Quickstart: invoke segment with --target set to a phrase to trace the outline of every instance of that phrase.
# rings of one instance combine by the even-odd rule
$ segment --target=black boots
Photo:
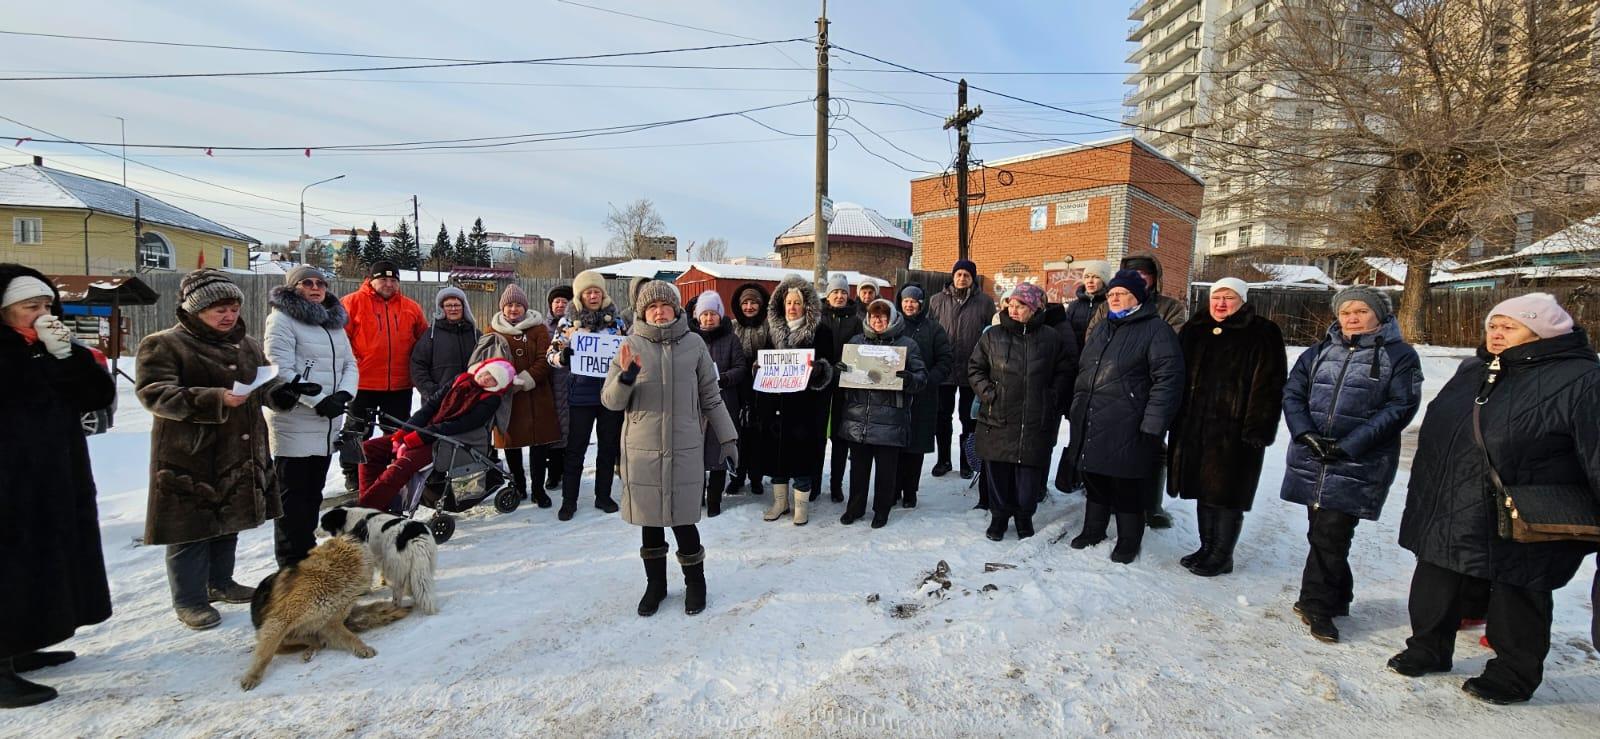
[[[985,537],[992,541],[1002,541],[1008,524],[1008,517],[1002,514],[997,513],[992,513],[990,525],[986,528]]]
[[[666,573],[666,556],[669,549],[665,546],[658,547],[641,547],[640,551],[647,577],[647,590],[638,605],[637,612],[640,617],[647,617],[654,615],[667,594]]]
[[[1462,685],[1462,689],[1470,695],[1482,701],[1497,705],[1508,705],[1526,702],[1531,699],[1531,695],[1513,691],[1490,682],[1480,676],[1467,679]]]
[[[725,494],[731,496],[741,494],[743,490],[745,481],[745,474],[742,472],[735,472],[725,488]]]
[[[1107,538],[1106,534],[1111,517],[1111,508],[1091,501],[1086,504],[1084,524],[1082,531],[1078,536],[1071,540],[1070,545],[1073,549],[1083,549],[1100,544]]]
[[[945,434],[936,434],[937,461],[931,469],[931,474],[935,477],[941,477],[952,470],[951,460],[950,437]]]
[[[1117,526],[1117,542],[1109,558],[1114,562],[1121,564],[1128,564],[1136,560],[1140,552],[1145,526],[1145,513],[1118,513],[1115,515]]]
[[[519,499],[525,500],[529,499],[527,482],[525,472],[519,463],[515,465],[508,465],[511,469],[511,473],[510,486],[517,491]],[[520,449],[508,450],[508,458],[514,458],[520,456]]]
[[[29,681],[17,675],[11,658],[2,658],[0,662],[0,708],[20,708],[44,703],[56,698],[58,694],[55,689]]]
[[[1035,533],[1031,515],[1019,515],[1015,517],[1015,527],[1017,536],[1019,540],[1032,537]]]
[[[1302,607],[1300,603],[1296,603],[1293,607],[1294,611],[1308,627],[1311,635],[1318,640],[1328,643],[1338,643],[1340,639],[1340,634],[1330,615],[1311,611]]]
[[[697,615],[705,609],[707,596],[704,574],[704,561],[706,553],[703,545],[698,552],[686,555],[680,551],[677,556],[683,571],[686,586],[685,611],[686,615]]]
[[[1197,528],[1201,546],[1195,551],[1181,558],[1179,563],[1187,569],[1192,569],[1196,564],[1205,560],[1210,554],[1215,538],[1215,515],[1217,508],[1200,503],[1197,507]]]
[[[1189,568],[1193,574],[1204,577],[1212,577],[1233,572],[1234,567],[1233,554],[1242,529],[1243,511],[1202,506],[1202,514],[1210,508],[1211,536],[1209,543],[1209,551]],[[1207,543],[1203,542],[1202,549],[1206,548]]]
[[[1438,664],[1424,658],[1409,649],[1391,657],[1386,665],[1389,670],[1401,675],[1414,678],[1437,672],[1449,672],[1452,668],[1451,663]]]

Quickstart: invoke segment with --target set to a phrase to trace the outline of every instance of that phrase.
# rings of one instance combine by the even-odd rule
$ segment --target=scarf
[[[30,326],[25,328],[12,328],[18,334],[19,334],[27,345],[32,345],[38,341],[38,331]]]
[[[508,336],[520,336],[529,329],[544,322],[543,316],[538,312],[530,310],[525,314],[524,319],[513,325],[505,317],[503,313],[496,312],[491,319],[490,325],[492,330],[500,334]]]
[[[459,417],[466,414],[478,403],[485,399],[504,393],[504,389],[498,393],[485,390],[477,384],[471,374],[463,372],[453,380],[450,388],[440,403],[439,408],[430,419],[429,425],[436,425]]]
[[[1141,305],[1137,305],[1132,308],[1125,311],[1108,311],[1108,318],[1113,319],[1120,319],[1128,316],[1138,311]]]

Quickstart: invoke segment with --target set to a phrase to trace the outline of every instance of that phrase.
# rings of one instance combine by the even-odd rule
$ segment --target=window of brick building
[[[42,243],[42,218],[13,218],[13,243],[23,245],[36,245]]]

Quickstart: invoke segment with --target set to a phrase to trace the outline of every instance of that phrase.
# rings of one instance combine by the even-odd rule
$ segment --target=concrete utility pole
[[[968,197],[968,163],[970,152],[970,142],[968,136],[968,125],[982,115],[982,107],[967,108],[967,84],[964,78],[959,81],[958,92],[958,106],[954,115],[946,119],[943,128],[947,130],[955,127],[958,133],[957,175],[958,201],[958,260],[969,260]]]
[[[816,181],[814,205],[814,280],[816,289],[821,293],[827,281],[829,256],[828,220],[823,217],[826,208],[831,219],[831,202],[828,198],[829,102],[829,64],[828,21],[826,17],[826,0],[822,0],[821,14],[817,20],[817,94],[815,102],[816,114]]]
[[[305,194],[311,187],[343,178],[347,175],[342,174],[337,176],[311,183],[303,188],[300,199],[300,234],[298,242],[299,254],[299,263],[306,264],[306,246],[307,236],[305,224]]]

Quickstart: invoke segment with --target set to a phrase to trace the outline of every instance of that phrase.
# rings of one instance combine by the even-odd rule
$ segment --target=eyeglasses
[[[328,288],[328,283],[323,280],[314,278],[306,278],[297,283],[299,287],[312,288]]]

